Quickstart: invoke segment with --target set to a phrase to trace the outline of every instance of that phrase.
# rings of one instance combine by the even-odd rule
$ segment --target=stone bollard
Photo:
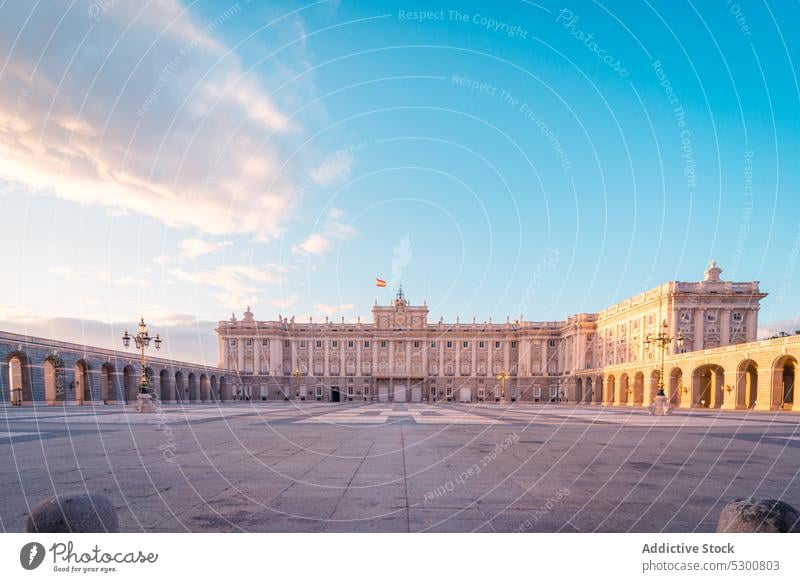
[[[28,516],[26,531],[30,533],[94,533],[119,532],[119,523],[114,505],[108,498],[101,495],[84,493],[58,496],[46,499],[35,507]]]
[[[725,506],[722,510],[717,528],[717,533],[800,533],[800,512],[790,505],[774,499],[763,499],[746,498],[735,500]]]

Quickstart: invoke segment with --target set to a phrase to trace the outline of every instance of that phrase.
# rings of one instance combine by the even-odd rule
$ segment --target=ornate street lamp
[[[130,345],[131,338],[133,339],[137,348],[141,353],[141,367],[140,390],[140,394],[148,394],[149,382],[147,376],[146,369],[145,348],[149,347],[151,339],[154,343],[156,350],[160,350],[162,341],[158,333],[154,338],[149,335],[148,330],[143,318],[141,318],[138,328],[138,333],[134,335],[130,335],[126,330],[122,338],[124,346],[127,349]]]
[[[668,409],[667,399],[664,390],[665,364],[665,355],[668,346],[675,340],[679,349],[683,347],[684,339],[682,332],[679,331],[677,337],[674,338],[668,334],[668,325],[666,320],[664,320],[661,327],[661,331],[656,335],[648,334],[645,340],[645,345],[649,347],[653,345],[660,350],[660,362],[658,386],[658,390],[655,404],[657,413],[665,414]]]
[[[299,398],[300,394],[299,385],[301,375],[302,377],[302,373],[299,369],[295,369],[292,373],[292,375],[295,379],[295,394],[296,398]]]
[[[510,377],[506,371],[503,367],[500,372],[497,376],[497,380],[501,381],[501,400],[505,400],[505,383]]]

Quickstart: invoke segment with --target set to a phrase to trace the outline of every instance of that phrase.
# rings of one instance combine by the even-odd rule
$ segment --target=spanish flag
[[[386,281],[382,279],[378,278],[376,278],[375,281],[375,285],[378,287],[386,287],[387,285]]]

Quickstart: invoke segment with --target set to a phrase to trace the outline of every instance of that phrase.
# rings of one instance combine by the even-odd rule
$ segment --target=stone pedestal
[[[651,404],[648,408],[651,415],[667,415],[671,414],[671,409],[669,401],[666,395],[657,395],[654,400],[653,404]]]
[[[155,412],[155,407],[152,398],[151,394],[139,394],[137,397],[137,401],[135,405],[136,412]]]

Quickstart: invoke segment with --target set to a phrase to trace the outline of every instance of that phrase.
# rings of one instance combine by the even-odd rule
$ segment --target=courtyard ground
[[[707,532],[715,529],[721,507],[736,497],[775,497],[800,508],[800,415],[791,413],[729,412],[684,409],[666,417],[651,417],[644,410],[592,406],[532,405],[260,403],[165,405],[156,414],[138,414],[122,406],[47,408],[0,407],[0,532],[23,531],[28,510],[53,493],[96,492],[110,497],[117,506],[123,531],[170,532],[196,531],[311,532],[533,531],[542,532]]]

